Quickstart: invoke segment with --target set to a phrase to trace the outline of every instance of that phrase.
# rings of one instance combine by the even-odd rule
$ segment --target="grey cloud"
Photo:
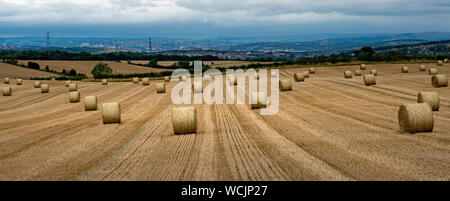
[[[282,1],[264,0],[206,0],[202,1],[196,0],[177,0],[177,5],[195,10],[207,12],[227,12],[239,10],[245,10],[253,13],[256,15],[261,15],[270,16],[289,13],[303,13],[307,12],[322,13],[338,12],[347,15],[379,15],[383,16],[390,15],[409,15],[442,14],[448,13],[450,9],[450,2],[446,0],[429,0],[425,1],[421,0],[331,0],[286,0]]]
[[[13,16],[19,13],[23,12],[23,8],[20,7],[22,6],[15,4],[7,3],[3,2],[0,0],[0,16],[2,17],[9,16]]]
[[[17,10],[10,7],[0,7],[0,17],[12,16],[14,15],[18,12]]]
[[[136,23],[155,24],[172,24],[170,23],[209,25],[216,27],[245,27],[258,26],[271,28],[275,25],[290,27],[312,27],[316,30],[323,30],[332,26],[337,32],[339,27],[345,31],[351,31],[348,27],[364,26],[366,30],[377,30],[381,32],[397,29],[407,29],[438,30],[449,30],[448,26],[442,26],[450,22],[450,1],[446,0],[315,0],[99,0],[95,1],[83,0],[74,1],[66,0],[42,1],[25,0],[7,1],[0,0],[0,23],[7,24],[69,24],[102,24],[123,25]]]

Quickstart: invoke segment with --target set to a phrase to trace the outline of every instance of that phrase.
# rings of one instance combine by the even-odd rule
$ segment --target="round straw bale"
[[[133,84],[138,84],[139,82],[139,78],[138,77],[134,77],[132,78]]]
[[[440,102],[439,97],[437,93],[438,92],[419,92],[418,97],[418,103],[428,103],[434,112],[435,111],[439,111]]]
[[[263,92],[252,92],[251,96],[250,97],[251,108],[254,109],[258,109],[267,107],[266,106],[266,94]]]
[[[287,79],[283,80],[279,80],[279,86],[281,91],[292,91],[292,81],[290,80],[286,80]]]
[[[347,78],[352,78],[352,72],[350,71],[345,71],[344,74],[344,78],[349,79]]]
[[[165,83],[157,83],[156,86],[156,92],[159,93],[165,93]]]
[[[4,84],[9,84],[10,83],[10,79],[7,77],[5,77],[4,80]]]
[[[56,79],[54,77],[49,80],[54,81],[56,80]]]
[[[438,74],[440,75],[433,75],[432,78],[432,83],[433,87],[437,88],[440,87],[447,87],[448,85],[448,80],[447,76],[443,74]]]
[[[77,83],[70,83],[69,88],[69,92],[77,91]]]
[[[71,83],[70,79],[69,81],[65,81],[65,87],[69,87]]]
[[[398,111],[398,117],[399,127],[401,132],[415,133],[420,132],[432,132],[434,125],[432,110],[429,104],[425,103],[418,103],[416,104],[405,104],[401,105]]]
[[[367,74],[363,76],[365,85],[368,86],[372,85],[376,85],[375,76],[376,75],[371,74]]]
[[[164,79],[165,82],[169,82],[170,81],[170,77],[169,76],[165,76]]]
[[[403,66],[401,70],[402,73],[408,73],[409,71],[409,70],[407,66]]]
[[[419,71],[420,70],[421,71],[425,71],[426,69],[425,65],[420,65]]]
[[[102,85],[108,85],[108,80],[106,79],[102,79]]]
[[[86,96],[84,99],[85,111],[90,111],[97,110],[98,100],[97,101],[97,96]]]
[[[377,70],[375,69],[371,69],[370,72],[370,74],[374,74],[372,75],[377,76]]]
[[[362,75],[362,71],[357,69],[357,71],[356,69],[354,73],[355,75],[356,76],[361,76]]]
[[[304,74],[302,73],[295,73],[294,76],[294,80],[297,82],[303,82],[304,80]]]
[[[22,79],[17,79],[17,85],[22,85],[23,81]]]
[[[41,93],[49,93],[49,85],[47,84],[41,84]]]
[[[429,68],[429,75],[437,75],[438,73],[437,69],[435,68]]]
[[[102,112],[103,122],[104,124],[115,123],[120,123],[121,121],[121,111],[119,102],[113,102],[111,103],[106,103],[102,104]]]
[[[309,73],[311,74],[315,74],[315,68],[309,68]]]
[[[366,65],[364,64],[360,64],[360,70],[365,70],[366,69]]]
[[[446,59],[448,58],[444,59],[443,63],[444,61],[444,63],[448,63],[448,59]]]
[[[309,78],[309,71],[304,71],[303,74],[304,74],[304,78]]]
[[[40,88],[41,82],[39,81],[35,81],[34,84],[34,88]]]
[[[177,107],[172,109],[172,122],[174,133],[175,134],[181,134],[196,133],[197,124],[196,109],[195,107]]]
[[[192,84],[193,92],[196,93],[202,93],[203,87],[201,82],[195,82],[193,83]]]
[[[150,83],[149,78],[142,78],[142,82],[143,86],[148,86]]]
[[[74,92],[69,92],[69,97],[70,103],[76,103],[80,101],[80,92],[76,91],[72,91]]]
[[[3,96],[11,96],[12,94],[12,88],[10,86],[6,86],[2,88],[2,92]]]
[[[442,60],[438,60],[437,63],[438,66],[443,66],[443,61]]]

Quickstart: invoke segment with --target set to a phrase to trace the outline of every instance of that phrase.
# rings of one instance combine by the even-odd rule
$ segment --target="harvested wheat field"
[[[13,78],[22,78],[41,77],[56,77],[60,75],[36,70],[27,68],[20,67],[13,65],[2,63],[0,61],[0,78],[6,77]]]
[[[450,91],[448,87],[433,88],[428,73],[419,71],[420,64],[408,64],[409,73],[401,73],[400,69],[404,64],[368,65],[363,75],[368,73],[370,69],[377,69],[376,85],[365,86],[361,75],[346,79],[342,75],[345,70],[353,71],[359,69],[359,65],[344,67],[316,67],[315,72],[303,82],[292,82],[292,91],[280,91],[280,107],[277,115],[261,116],[258,109],[252,110],[250,105],[180,105],[196,107],[197,117],[196,134],[174,135],[172,125],[172,109],[180,106],[171,104],[170,92],[177,82],[166,82],[166,93],[156,93],[156,80],[145,87],[130,82],[122,83],[112,82],[108,84],[77,82],[81,98],[80,103],[69,103],[68,90],[61,81],[43,81],[51,85],[50,93],[41,94],[28,79],[20,86],[10,84],[14,95],[7,97],[0,96],[0,180],[450,180]],[[417,96],[420,91],[438,92],[440,100],[440,110],[433,112],[434,128],[432,132],[409,134],[400,132],[397,116],[400,104],[417,103]],[[102,124],[101,104],[120,101],[121,124]],[[83,104],[85,96],[97,96],[99,109],[86,112]],[[280,79],[294,80],[294,74],[308,69],[281,69]],[[427,69],[431,66],[437,68],[439,73],[449,75],[450,69],[448,65],[427,64]]]
[[[158,72],[163,71],[166,69],[161,69],[146,67],[119,62],[105,61],[64,61],[44,60],[21,60],[18,62],[27,65],[29,61],[33,61],[34,62],[39,63],[41,69],[44,69],[48,65],[50,69],[60,72],[64,69],[69,70],[73,68],[79,73],[82,73],[91,76],[91,72],[95,65],[101,62],[106,63],[112,68],[114,73],[128,74],[135,73],[139,73]]]

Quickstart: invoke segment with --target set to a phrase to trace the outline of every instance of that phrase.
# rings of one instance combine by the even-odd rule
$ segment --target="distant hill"
[[[450,39],[450,32],[423,32],[421,33],[372,33],[368,34],[354,33],[334,33],[312,34],[283,35],[279,35],[259,37],[218,37],[210,40],[229,41],[233,41],[239,43],[246,43],[269,42],[306,42],[326,40],[335,39],[345,39],[382,40],[405,40],[409,39],[418,40],[430,41],[445,40]]]
[[[333,48],[329,47],[325,50],[320,50],[314,51],[313,45],[326,47],[331,42],[323,42],[323,44],[317,44],[313,42],[303,42],[289,43],[291,42],[277,43],[280,49],[285,48],[304,47],[303,51],[258,51],[254,50],[242,51],[228,51],[206,50],[177,50],[161,52],[160,54],[167,55],[177,55],[196,56],[211,55],[219,57],[221,59],[256,59],[267,58],[292,60],[305,57],[324,56],[328,56],[332,54],[347,53],[352,53],[353,50],[357,50],[364,46],[372,46],[376,52],[382,52],[399,51],[411,56],[423,56],[428,55],[432,56],[443,55],[450,55],[450,40],[436,41],[428,41],[424,42],[421,40],[395,40],[382,43],[379,43],[384,45],[374,46],[375,42],[371,43],[365,43],[357,48],[349,48],[342,50],[338,48]],[[354,41],[343,40],[339,42],[343,46],[351,46],[352,43],[357,43]],[[346,44],[345,41],[350,44]]]
[[[395,34],[391,33],[363,34],[354,33],[348,34],[335,34],[331,33],[323,34],[278,35],[259,37],[220,37],[196,40],[182,39],[156,38],[152,40],[152,52],[160,52],[178,50],[205,50],[228,51],[246,51],[269,52],[334,52],[358,49],[365,46],[379,47],[386,46],[423,43],[424,42],[433,41],[450,40],[450,32],[426,32],[424,33],[407,33]],[[121,51],[144,52],[149,52],[149,43],[148,38],[69,38],[71,37],[61,38],[55,37],[50,40],[51,50],[62,50],[72,52],[80,52],[99,53]],[[46,41],[44,37],[18,37],[14,38],[0,38],[0,48],[7,49],[18,49],[23,50],[29,49],[46,50]]]
[[[33,77],[59,77],[59,75],[47,72],[45,72],[28,68],[21,67],[9,64],[3,63],[0,62],[0,78],[8,77],[11,78],[23,78],[27,79]]]
[[[446,40],[442,41],[433,41],[414,44],[408,44],[389,46],[375,48],[375,51],[380,52],[382,52],[399,51],[409,55],[450,55],[450,40]]]
[[[221,41],[210,40],[206,41],[199,40],[195,41],[156,41],[152,44],[156,46],[164,44],[169,50],[161,50],[151,52],[138,50],[139,48],[134,49],[129,52],[124,48],[107,48],[105,44],[113,42],[120,44],[137,45],[148,46],[148,41],[130,40],[124,41],[103,39],[102,42],[95,41],[98,39],[76,39],[82,42],[89,41],[89,44],[95,44],[102,47],[79,47],[75,46],[61,47],[52,47],[51,50],[59,50],[73,53],[87,52],[92,54],[69,55],[53,51],[54,59],[65,60],[71,59],[78,60],[102,60],[107,57],[111,60],[139,60],[160,54],[172,57],[173,56],[202,57],[206,55],[213,56],[212,60],[222,59],[259,60],[283,59],[292,60],[300,58],[345,53],[360,49],[365,46],[371,46],[378,52],[400,51],[408,55],[450,55],[449,50],[450,33],[431,32],[427,33],[380,34],[359,35],[354,33],[354,37],[344,37],[347,35],[339,35],[343,38],[335,38],[310,41],[292,41],[258,42],[244,43],[252,38],[221,38]],[[44,53],[29,55],[32,53],[26,52],[16,56],[14,51],[11,52],[0,50],[0,54],[3,51],[5,58],[9,56],[18,59],[33,59],[46,58],[46,48],[41,46],[33,46],[29,47],[21,46],[21,48],[9,48],[11,49],[25,50],[34,49],[43,51]],[[241,43],[228,46],[231,42],[226,40],[240,41]],[[16,39],[24,45],[26,41]],[[62,43],[65,41],[60,38],[58,42]],[[121,51],[116,54],[106,54],[116,52]],[[323,34],[317,37],[325,37]]]
[[[380,35],[364,37],[335,38],[312,41],[298,42],[266,42],[248,43],[237,45],[234,49],[242,51],[256,51],[279,52],[311,52],[334,51],[342,51],[360,49],[361,47],[368,46],[376,47],[391,46],[415,44],[439,40],[450,40],[450,33],[429,32],[431,33],[415,33],[393,34]]]

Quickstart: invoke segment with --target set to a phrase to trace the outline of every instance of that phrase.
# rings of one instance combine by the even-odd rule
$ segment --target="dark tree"
[[[182,68],[189,68],[190,66],[190,65],[189,61],[179,61],[177,67]]]
[[[40,65],[38,63],[32,62],[28,62],[28,68],[30,68],[39,70],[40,69]]]
[[[158,60],[154,59],[152,59],[151,61],[150,59],[149,66],[152,67],[157,67],[158,65]]]
[[[99,63],[92,69],[91,74],[100,73],[111,73],[113,72],[113,68],[112,70],[107,63]]]
[[[75,69],[71,69],[68,74],[70,76],[77,76],[77,71]]]
[[[361,48],[361,52],[364,52],[370,55],[372,55],[376,52],[375,51],[372,47],[369,46],[368,46]]]

